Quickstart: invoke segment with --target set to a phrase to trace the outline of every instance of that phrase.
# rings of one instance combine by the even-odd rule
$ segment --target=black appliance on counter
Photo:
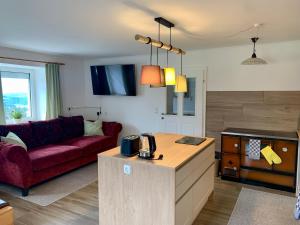
[[[128,157],[134,156],[138,154],[141,147],[140,148],[141,144],[140,136],[136,135],[128,135],[130,136],[123,137],[121,143],[121,154]]]
[[[155,137],[151,134],[147,133],[143,133],[142,135],[141,133],[142,141],[142,149],[139,150],[139,157],[145,159],[153,159],[154,157],[154,153],[156,150],[156,144]]]
[[[141,158],[143,159],[152,160],[158,160],[154,158],[154,153],[156,150],[156,143],[154,135],[148,133],[144,133],[140,135],[142,136],[134,135],[130,135],[122,138],[121,145],[121,154],[124,156],[131,157],[137,155]],[[158,159],[159,160],[161,160],[163,156],[161,154]]]

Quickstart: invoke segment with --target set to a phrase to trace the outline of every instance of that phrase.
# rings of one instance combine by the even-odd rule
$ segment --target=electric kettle
[[[156,143],[155,138],[152,134],[146,133],[142,133],[141,136],[142,149],[139,150],[139,157],[145,159],[152,159],[154,157],[154,153],[156,150]]]

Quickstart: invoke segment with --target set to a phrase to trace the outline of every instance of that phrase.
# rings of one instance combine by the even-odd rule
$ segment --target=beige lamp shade
[[[255,57],[250,57],[252,58],[249,58],[245,60],[240,64],[242,65],[263,65],[268,63],[263,59]]]
[[[252,43],[253,41],[253,53],[251,57],[245,60],[240,64],[243,65],[263,65],[268,63],[263,59],[257,57],[256,55],[256,51],[255,46],[256,48],[256,42],[260,39],[257,37],[253,37],[254,38],[251,38]]]
[[[164,69],[159,70],[161,71],[160,75],[161,73],[161,83],[156,85],[157,84],[153,84],[149,86],[152,88],[155,88],[166,87],[165,78]]]
[[[143,85],[159,85],[161,82],[161,71],[160,66],[156,65],[143,65],[142,68],[141,73],[141,77],[140,84]]]
[[[176,76],[176,79],[175,92],[179,93],[180,92],[182,93],[187,92],[187,80],[185,75],[180,75]]]
[[[168,67],[164,69],[165,77],[165,81],[166,85],[175,85],[176,83],[176,79],[175,68],[169,67]]]

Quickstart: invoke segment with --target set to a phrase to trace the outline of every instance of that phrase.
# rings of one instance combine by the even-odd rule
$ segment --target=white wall
[[[78,58],[68,58],[64,57],[58,60],[61,60],[59,61],[65,63],[65,65],[60,67],[60,73],[61,89],[64,113],[67,114],[67,111],[68,107],[77,106],[85,106],[85,91],[86,93],[85,85],[84,66],[84,62],[82,59]]]
[[[266,44],[257,44],[257,56],[264,59],[269,63],[266,65],[250,66],[240,65],[241,61],[249,57],[252,53],[252,46],[242,46],[210,49],[202,51],[192,51],[188,52],[186,61],[196,63],[205,64],[208,68],[208,91],[279,91],[300,90],[300,41],[287,42]]]
[[[66,64],[60,67],[60,75],[61,83],[62,99],[64,107],[64,112],[67,113],[67,107],[77,105],[84,105],[84,94],[85,90],[84,85],[84,63],[83,59],[79,58],[59,56],[49,55],[26,51],[0,47],[0,56],[4,57],[21,58],[33,60],[47,61],[56,62],[61,62]],[[16,61],[0,59],[0,63],[10,63],[23,65],[44,67],[45,64],[28,62]],[[44,86],[39,88],[45,88]]]
[[[139,85],[139,77],[141,65],[148,61],[148,57],[144,56],[134,56],[130,57],[125,57],[105,59],[88,60],[85,64],[85,103],[89,106],[101,106],[102,110],[102,119],[108,121],[119,121],[124,125],[123,135],[127,135],[133,133],[138,134],[142,132],[153,132],[157,129],[160,112],[162,107],[163,89],[157,88],[150,88]],[[100,65],[102,64],[136,64],[137,88],[137,96],[94,96],[92,92],[91,76],[90,71],[90,65]]]
[[[183,59],[183,65],[185,68],[191,66],[208,66],[208,80],[207,85],[208,91],[257,91],[261,90],[268,91],[279,91],[300,90],[300,41],[265,44],[258,44],[257,49],[257,56],[263,58],[270,64],[258,66],[246,66],[240,65],[241,61],[249,57],[252,53],[252,45],[191,51],[187,51],[187,55]],[[124,130],[123,135],[148,131],[155,132],[158,128],[160,113],[165,111],[164,100],[165,97],[163,89],[152,89],[138,85],[138,97],[108,96],[93,96],[92,91],[90,69],[90,65],[133,63],[137,65],[137,78],[139,78],[140,70],[141,65],[149,63],[149,56],[127,56],[129,57],[106,58],[95,59],[85,61],[85,104],[92,106],[102,106],[103,120],[111,120],[120,121],[124,126]],[[181,58],[171,53],[170,65],[175,65],[177,69]],[[165,55],[161,55],[159,59],[165,59]],[[165,65],[165,61],[160,61],[161,65]],[[152,61],[156,62],[155,57]]]

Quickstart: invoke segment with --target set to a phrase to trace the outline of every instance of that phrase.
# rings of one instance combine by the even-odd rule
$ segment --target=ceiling
[[[246,44],[250,44],[249,37],[256,35],[258,29],[250,29],[256,23],[264,23],[258,32],[261,39],[259,43],[274,42],[290,40],[300,40],[300,0],[294,0],[187,0],[183,1],[163,0],[60,0],[0,0],[0,46],[54,54],[69,55],[89,57],[101,57],[142,54],[148,52],[149,48],[134,41],[134,35],[138,33],[146,36],[157,37],[158,26],[153,17],[163,16],[176,24],[173,33],[173,44],[186,50]],[[162,27],[162,39],[167,41],[169,32],[167,28]]]

